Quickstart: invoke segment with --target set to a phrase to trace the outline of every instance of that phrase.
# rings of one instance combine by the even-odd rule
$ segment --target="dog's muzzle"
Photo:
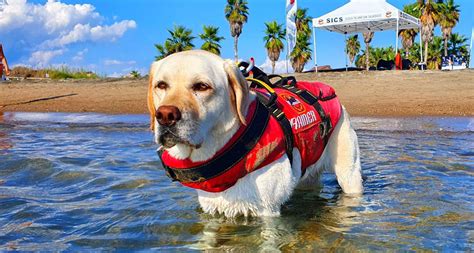
[[[168,127],[160,126],[160,128],[159,133],[160,131],[159,140],[160,144],[166,148],[170,148],[174,146],[178,143],[183,142],[181,138],[176,134],[176,128],[174,127]]]

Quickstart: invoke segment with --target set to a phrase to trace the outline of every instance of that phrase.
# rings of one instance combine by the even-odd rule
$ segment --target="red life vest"
[[[231,187],[242,177],[275,161],[285,154],[285,134],[280,124],[274,117],[270,117],[263,132],[251,150],[244,157],[221,173],[211,178],[200,178],[191,182],[180,181],[185,186],[210,192],[221,192]],[[294,140],[294,146],[300,151],[302,162],[302,174],[311,165],[317,162],[323,153],[327,140],[332,132],[332,128],[325,137],[321,128],[323,121],[319,113],[314,106],[307,103],[297,95],[286,89],[277,87],[275,90],[278,96],[277,101],[278,108],[283,111],[286,117],[290,122]],[[341,105],[332,87],[318,82],[297,82],[296,88],[308,91],[316,97],[324,112],[330,120],[332,126],[336,126],[340,118],[342,110]],[[188,169],[205,165],[229,150],[232,146],[244,133],[246,126],[242,126],[224,147],[217,152],[213,157],[206,161],[194,162],[189,159],[180,160],[172,157],[165,150],[161,155],[161,159],[165,167],[171,168],[177,172],[182,172]],[[254,119],[258,102],[253,102],[248,109],[247,122],[259,119]],[[260,89],[253,89],[258,93],[265,95],[267,91]]]

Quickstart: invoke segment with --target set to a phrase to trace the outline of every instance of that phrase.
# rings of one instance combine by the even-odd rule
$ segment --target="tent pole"
[[[396,56],[398,53],[398,46],[399,42],[398,38],[399,28],[399,19],[397,16],[396,22],[397,20],[396,29]]]
[[[318,71],[317,64],[317,60],[316,43],[316,34],[315,29],[313,24],[312,30],[313,28],[313,49],[314,59],[314,63],[315,73],[319,72]]]
[[[345,55],[345,63],[346,73],[348,70],[348,63],[347,59],[348,61],[347,57],[348,59],[347,50],[347,32],[344,33],[345,37],[345,46],[344,44],[345,51],[344,49]]]
[[[423,43],[422,38],[421,29],[419,29],[420,33],[419,35],[420,41],[420,56],[421,66],[421,70],[424,70],[424,65],[423,67],[424,62],[423,57]]]

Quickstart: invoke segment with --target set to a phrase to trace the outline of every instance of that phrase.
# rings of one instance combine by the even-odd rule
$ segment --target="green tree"
[[[450,38],[448,42],[448,52],[449,54],[458,55],[458,54],[463,56],[466,57],[468,56],[469,50],[468,51],[469,45],[466,43],[468,42],[468,38],[463,35],[461,35],[457,33],[453,33]]]
[[[244,0],[227,0],[227,4],[225,8],[225,16],[228,21],[230,25],[230,29],[232,37],[234,37],[234,53],[235,61],[238,62],[238,39],[241,33],[243,28],[243,24],[247,22],[248,18],[248,9],[247,5],[248,3]]]
[[[459,5],[455,4],[453,0],[448,0],[440,4],[439,5],[440,14],[439,17],[439,24],[441,27],[444,43],[444,55],[447,56],[448,54],[448,41],[451,36],[452,30],[455,25],[459,22],[459,18],[460,14]]]
[[[200,49],[202,49],[218,55],[220,55],[221,44],[220,46],[219,42],[225,38],[223,37],[219,37],[218,34],[219,28],[217,27],[204,25],[203,28],[203,33],[199,34],[199,36],[204,42]]]
[[[183,26],[175,26],[173,30],[168,30],[170,37],[166,39],[164,45],[155,44],[156,49],[158,50],[159,54],[156,58],[157,61],[169,55],[174,53],[193,49],[194,47],[192,41],[195,37],[192,36],[192,30],[188,29]]]
[[[418,29],[402,29],[404,30],[400,30],[398,36],[401,38],[403,47],[405,52],[405,58],[409,58],[410,49],[414,44],[415,37],[416,37],[418,33]],[[417,3],[413,3],[415,4],[409,4],[404,6],[403,11],[408,14],[417,18],[421,17],[421,13],[417,7]]]
[[[427,57],[426,59],[427,69],[439,69],[441,65],[441,63],[443,52],[443,38],[439,36],[435,36],[432,41],[429,45]],[[413,45],[413,46],[410,50],[410,55],[408,59],[413,62],[418,62],[418,61],[420,57],[420,46],[418,43]]]
[[[291,53],[290,55],[291,59],[292,66],[296,73],[297,72],[303,72],[305,64],[311,59],[311,55],[312,51],[311,51],[309,39],[310,39],[309,34],[308,34],[301,32],[302,33],[297,33],[296,39],[296,43],[295,47]]]
[[[272,62],[272,73],[274,73],[275,67],[275,62],[278,61],[280,54],[284,48],[283,40],[285,39],[285,32],[283,29],[283,25],[279,24],[275,21],[265,23],[266,27],[264,39],[268,57]]]
[[[141,75],[138,71],[134,70],[132,71],[131,71],[129,75],[131,76],[129,77],[136,78],[140,78],[141,76]]]
[[[311,29],[309,23],[312,19],[307,14],[308,9],[306,8],[302,9],[297,9],[297,10],[295,18],[295,22],[297,30],[298,31],[303,32],[307,34],[311,34]]]
[[[362,51],[361,54],[357,55],[356,60],[356,66],[360,68],[367,67],[367,56],[368,54],[369,64],[368,62],[369,67],[376,67],[379,61],[382,60],[390,61],[394,59],[395,57],[395,52],[394,48],[392,46],[388,47],[383,47],[379,48],[369,47],[369,53],[365,50]]]
[[[428,69],[440,69],[442,59],[443,51],[443,38],[439,36],[434,36],[432,41],[429,45],[428,51],[427,66]]]
[[[408,56],[407,58],[414,64],[418,63],[420,60],[421,55],[420,52],[420,44],[418,43],[414,43],[412,47],[409,50]],[[405,53],[406,55],[406,52]]]
[[[293,69],[297,72],[302,72],[306,63],[311,59],[311,55],[312,51],[310,47],[311,43],[310,42],[311,35],[311,31],[309,23],[312,18],[307,15],[307,9],[297,9],[295,20],[297,31],[295,48],[293,50],[290,54],[290,58],[292,65]]]
[[[368,72],[370,65],[369,67],[370,63],[369,59],[370,55],[370,42],[372,41],[374,34],[374,32],[366,32],[364,33],[363,34],[364,40],[366,47],[365,51],[366,55],[366,69]]]
[[[351,63],[352,65],[355,59],[360,50],[360,43],[358,39],[358,34],[351,36],[346,40],[346,51],[348,56]]]
[[[433,40],[434,32],[434,28],[437,24],[439,19],[439,9],[438,4],[431,0],[418,0],[417,5],[417,11],[420,11],[421,13],[420,19],[422,27],[421,28],[421,34],[424,45],[425,51],[424,56],[425,62],[427,61],[429,48],[428,50],[429,43]]]

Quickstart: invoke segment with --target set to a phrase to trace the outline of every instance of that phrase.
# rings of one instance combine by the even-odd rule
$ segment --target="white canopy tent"
[[[396,30],[396,53],[398,53],[398,36],[399,30],[406,29],[419,29],[421,24],[420,20],[400,10],[383,0],[350,0],[350,2],[335,10],[313,20],[313,38],[315,71],[317,71],[316,36],[315,28],[323,29],[332,32],[340,33],[345,35],[350,34],[391,30]],[[420,37],[420,56],[422,50],[421,35]],[[422,57],[420,62],[423,62]]]
[[[8,5],[7,1],[5,0],[0,0],[0,11],[3,11],[6,5]]]

